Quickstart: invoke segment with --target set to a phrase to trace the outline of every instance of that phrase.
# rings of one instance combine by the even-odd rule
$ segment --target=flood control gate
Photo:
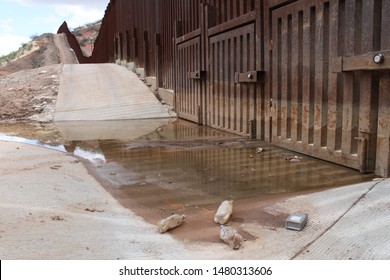
[[[261,49],[262,43],[259,36],[261,33],[260,26],[262,18],[261,11],[261,1],[231,1],[215,0],[210,2],[200,1],[197,15],[199,24],[196,29],[185,33],[181,32],[185,23],[180,21],[176,22],[177,33],[176,40],[176,69],[177,73],[176,94],[176,110],[180,117],[205,125],[253,138],[263,138],[262,128],[258,132],[256,124],[258,120],[263,121],[264,117],[257,116],[265,113],[257,103],[266,101],[263,97],[264,71],[260,70]]]
[[[375,172],[380,175],[389,177],[390,155],[389,139],[390,131],[390,57],[387,61],[382,56],[390,55],[390,33],[386,27],[390,22],[390,0],[324,0],[224,1],[202,1],[197,8],[198,26],[186,33],[181,32],[184,21],[176,21],[176,109],[180,117],[199,123],[238,134],[268,141],[283,147],[354,168],[364,172]],[[377,61],[372,60],[379,53]]]
[[[301,0],[297,1],[270,1],[268,16],[270,24],[268,33],[270,45],[267,86],[270,97],[273,101],[270,112],[272,133],[271,139],[273,143],[283,147],[358,169],[362,172],[376,171],[380,175],[389,176],[390,89],[389,85],[390,73],[390,57],[384,61],[383,56],[388,55],[390,48],[390,34],[388,26],[390,22],[390,0],[337,0],[331,1]]]
[[[147,76],[155,76],[157,87],[174,92],[174,105],[179,116],[194,122],[248,137],[264,140],[289,149],[348,166],[366,172],[375,171],[377,175],[390,176],[390,30],[390,0],[110,0],[90,62],[109,62],[116,59],[122,62],[135,62],[138,67],[144,68]]]

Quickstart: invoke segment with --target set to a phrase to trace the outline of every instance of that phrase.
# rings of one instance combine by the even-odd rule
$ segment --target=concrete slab
[[[363,259],[370,260],[386,260],[390,259],[390,224],[389,220],[390,212],[390,200],[389,196],[390,188],[390,181],[385,181],[379,183],[362,195],[355,205],[330,228],[302,252],[296,259],[305,259],[346,260],[344,259],[357,260]]]
[[[75,158],[60,152],[18,143],[0,142],[0,173],[1,177],[0,192],[0,259],[123,259],[272,259],[390,259],[390,221],[388,217],[390,213],[390,180],[379,182],[375,181],[287,198],[281,201],[267,204],[256,202],[248,203],[236,201],[236,211],[240,210],[242,216],[247,210],[258,216],[276,216],[295,212],[308,214],[308,223],[303,231],[294,231],[253,222],[245,222],[245,215],[241,220],[233,221],[233,226],[238,226],[255,238],[243,242],[241,250],[233,250],[223,242],[196,242],[175,239],[169,232],[163,235],[158,233],[156,225],[150,224],[121,205],[90,175],[85,167]],[[190,228],[194,226],[188,220],[181,226]]]
[[[164,242],[161,241],[161,235],[154,227],[124,208],[112,198],[88,172],[78,160],[64,153],[51,150],[18,143],[0,142],[0,174],[1,178],[0,191],[0,259],[5,260],[58,260],[78,260],[151,259],[168,258],[177,254],[186,254],[186,248],[168,235],[164,236]]]
[[[173,117],[148,88],[136,75],[124,67],[114,64],[73,64],[71,65],[64,65],[60,83],[60,87],[59,94],[56,106],[55,121],[74,121],[97,120],[152,119]]]
[[[60,132],[63,139],[67,141],[105,140],[113,139],[126,140],[135,140],[141,137],[157,131],[161,127],[169,124],[173,120],[166,118],[162,118],[160,119],[150,119],[130,120],[96,121],[83,121],[61,122],[56,122],[55,125]]]

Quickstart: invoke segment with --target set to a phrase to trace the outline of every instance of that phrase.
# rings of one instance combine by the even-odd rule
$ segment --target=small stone
[[[226,200],[222,202],[217,211],[214,217],[214,219],[215,223],[224,224],[228,221],[233,211],[233,201],[231,200]]]
[[[241,242],[244,240],[242,236],[238,233],[236,229],[232,228],[232,227],[221,225],[220,233],[220,237],[225,243],[229,244],[229,245],[232,249],[237,250],[241,247]]]
[[[300,162],[301,161],[301,157],[300,157],[296,155],[294,157],[289,159],[290,162]]]
[[[185,218],[185,215],[181,215],[175,214],[167,218],[159,221],[158,225],[158,229],[160,233],[164,233],[171,229],[173,229],[181,225]]]
[[[261,148],[257,148],[256,153],[259,154],[263,152],[263,148],[259,147]]]

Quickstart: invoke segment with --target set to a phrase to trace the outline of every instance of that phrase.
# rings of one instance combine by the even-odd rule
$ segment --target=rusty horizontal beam
[[[195,71],[193,72],[188,72],[188,76],[187,74],[188,79],[192,79],[197,80],[207,79],[207,71]]]
[[[370,52],[365,54],[354,56],[348,56],[340,57],[336,59],[332,62],[332,72],[341,72],[360,71],[358,70],[367,71],[390,70],[390,50],[383,50],[385,51]]]
[[[276,7],[290,3],[295,1],[297,0],[269,0],[269,7],[271,8]]]
[[[201,35],[201,28],[197,29],[180,37],[179,36],[176,40],[176,44],[180,44],[190,40]]]
[[[223,33],[229,30],[239,27],[239,26],[247,24],[256,20],[256,12],[254,11],[249,13],[221,24],[216,26],[209,29],[208,34],[209,36],[213,36],[219,34],[219,33]]]
[[[247,71],[249,72],[239,73],[235,73],[235,83],[249,83],[264,82],[264,76],[265,72],[263,71]]]

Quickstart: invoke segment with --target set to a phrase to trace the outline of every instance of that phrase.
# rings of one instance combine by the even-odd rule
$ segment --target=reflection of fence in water
[[[299,162],[290,162],[289,159],[294,157],[293,153],[264,143],[256,142],[245,144],[239,141],[227,141],[208,145],[205,143],[185,142],[170,144],[153,143],[131,148],[127,144],[105,148],[101,147],[108,161],[120,163],[131,174],[135,174],[141,179],[139,183],[123,187],[123,191],[147,203],[155,204],[159,201],[171,201],[181,205],[190,204],[195,204],[199,205],[217,202],[229,198],[236,199],[254,197],[263,197],[267,195],[289,193],[310,190],[314,191],[320,189],[355,183],[368,178],[353,170],[322,161],[307,157],[301,158]],[[265,149],[262,153],[256,155],[256,148],[260,145]]]

